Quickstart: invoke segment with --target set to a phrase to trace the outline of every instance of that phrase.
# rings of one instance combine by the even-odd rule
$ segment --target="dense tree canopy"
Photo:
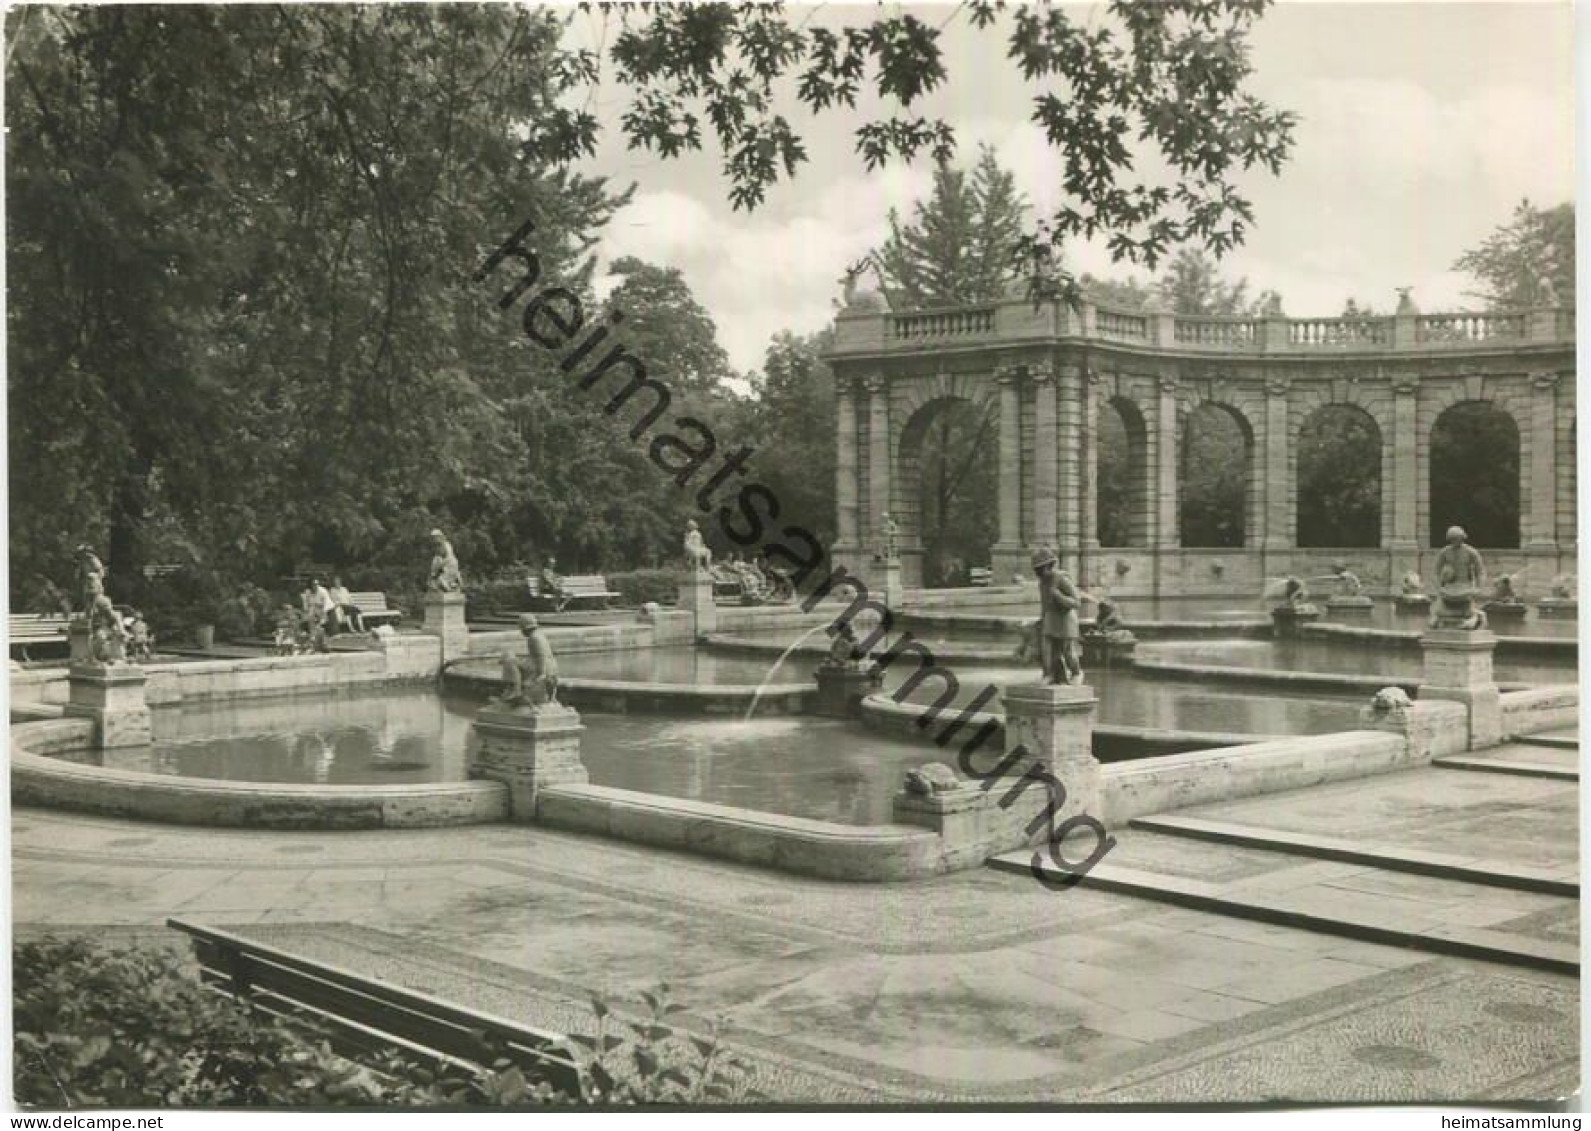
[[[85,538],[105,547],[122,592],[147,560],[192,562],[227,580],[274,578],[305,557],[374,564],[421,562],[424,531],[442,524],[471,569],[544,555],[605,568],[671,555],[682,505],[625,435],[499,317],[471,268],[528,217],[543,272],[597,308],[591,249],[626,194],[569,166],[594,150],[598,128],[586,96],[605,71],[624,85],[626,138],[669,157],[698,146],[709,128],[722,146],[731,202],[749,209],[805,159],[800,134],[776,104],[823,114],[876,94],[884,109],[856,127],[863,162],[953,156],[954,130],[919,113],[922,97],[950,82],[935,28],[908,14],[861,13],[843,29],[791,19],[780,6],[595,6],[618,26],[599,53],[564,47],[566,24],[587,12],[492,5],[15,7],[7,15],[12,595],[46,575],[63,576],[70,545]],[[1034,87],[1033,114],[1063,158],[1064,205],[1034,233],[1041,242],[1102,233],[1118,257],[1151,265],[1182,239],[1229,248],[1252,219],[1233,178],[1249,166],[1275,170],[1290,148],[1292,120],[1248,94],[1247,31],[1264,4],[1188,2],[1113,5],[1108,20],[1083,23],[1060,11],[967,3],[951,16],[1004,36],[1010,58]],[[723,389],[723,353],[677,275],[631,261],[607,301],[626,304],[628,341],[680,385],[687,405],[751,427],[758,415]],[[1164,185],[1140,178],[1128,137],[1172,170]],[[1008,223],[984,243],[1004,246]],[[803,359],[798,381],[821,371]]]

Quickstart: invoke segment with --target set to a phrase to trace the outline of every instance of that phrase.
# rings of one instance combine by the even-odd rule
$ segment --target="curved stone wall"
[[[830,361],[836,379],[838,444],[836,561],[863,578],[883,542],[882,514],[895,516],[904,583],[921,585],[923,555],[914,469],[921,420],[949,399],[990,406],[999,423],[999,534],[989,562],[997,580],[1027,573],[1027,547],[1056,546],[1066,566],[1125,595],[1257,593],[1265,577],[1322,572],[1341,555],[1372,588],[1386,589],[1409,570],[1430,573],[1430,438],[1442,411],[1466,401],[1486,402],[1511,418],[1519,433],[1520,543],[1487,555],[1498,571],[1534,564],[1526,579],[1536,593],[1575,562],[1575,346],[1573,310],[1472,313],[1350,318],[1201,318],[1013,300],[945,310],[900,312],[844,311],[837,317]],[[1381,538],[1374,549],[1300,549],[1297,544],[1297,456],[1300,432],[1311,413],[1333,405],[1353,406],[1374,421],[1381,438]],[[1204,404],[1218,406],[1238,421],[1250,445],[1243,547],[1214,550],[1181,547],[1177,507],[1180,421]],[[1129,424],[1131,547],[1099,546],[1096,464],[1100,412],[1120,410]]]

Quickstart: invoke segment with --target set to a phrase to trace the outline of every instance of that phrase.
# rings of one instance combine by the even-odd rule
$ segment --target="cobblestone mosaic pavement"
[[[1085,889],[1049,893],[1025,878],[979,870],[924,883],[879,886],[826,883],[541,829],[504,826],[434,831],[295,833],[173,828],[20,809],[13,824],[14,917],[23,930],[100,925],[147,933],[172,914],[268,936],[282,945],[539,1024],[579,1025],[588,989],[635,1008],[641,991],[666,978],[697,1020],[721,1015],[733,1039],[754,1053],[767,1090],[786,1101],[1128,1102],[1153,1093],[1178,1099],[1331,1098],[1551,1098],[1574,1073],[1578,982],[1245,922]],[[1508,1057],[1488,1056],[1476,1037],[1481,1024],[1518,1026]],[[1521,915],[1522,930],[1563,931],[1564,923]],[[1378,1057],[1354,1051],[1379,1046],[1414,1051]],[[1495,1002],[1508,1017],[1463,1012]],[[1271,1045],[1299,1050],[1278,1060]]]

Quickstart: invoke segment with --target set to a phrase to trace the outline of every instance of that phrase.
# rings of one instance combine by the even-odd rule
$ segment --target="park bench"
[[[994,582],[991,568],[973,567],[969,570],[969,581],[971,586],[978,587],[988,587]]]
[[[575,601],[596,601],[599,607],[606,607],[607,602],[621,594],[610,590],[605,577],[601,575],[569,575],[558,578],[558,592],[550,592],[539,576],[526,579],[533,607],[551,608],[556,611]]]
[[[532,1079],[542,1079],[570,1097],[582,1096],[580,1067],[567,1037],[462,1007],[196,923],[169,917],[167,926],[191,937],[203,982],[218,992],[249,1004],[271,1015],[307,1023],[326,1033],[335,1051],[351,1059],[374,1053],[396,1052],[434,1067],[453,1065],[481,1072],[503,1057]]]
[[[30,661],[34,658],[30,652],[68,654],[70,647],[68,630],[69,618],[58,614],[11,614],[9,620],[9,642],[12,652],[20,652],[22,661]]]
[[[366,628],[374,628],[384,624],[396,625],[402,618],[401,611],[388,607],[385,592],[372,591],[370,592],[353,592],[349,594],[351,604],[358,609]]]

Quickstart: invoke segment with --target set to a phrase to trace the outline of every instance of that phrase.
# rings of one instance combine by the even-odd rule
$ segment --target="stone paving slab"
[[[1052,893],[1030,879],[983,869],[919,883],[876,885],[829,883],[533,827],[343,832],[265,832],[182,829],[18,808],[13,827],[14,906],[24,930],[74,928],[99,936],[158,928],[179,896],[182,915],[504,1015],[559,1028],[557,1008],[583,1016],[586,990],[601,990],[621,1008],[638,1009],[640,992],[667,978],[695,1024],[722,1016],[730,1036],[768,1061],[780,1096],[792,1102],[1080,1102],[1196,1055],[1241,1063],[1256,1039],[1345,1025],[1367,1010],[1418,1017],[1425,997],[1472,996],[1473,964],[1360,941],[1242,920],[1084,888]],[[1494,1092],[1538,1097],[1577,1055],[1577,1028],[1554,1015],[1538,1022],[1541,1040],[1502,1061],[1475,1052],[1454,1098]],[[1546,941],[1561,939],[1564,924],[1516,903],[1515,930]],[[1559,999],[1573,1001],[1574,978],[1538,975]],[[1281,873],[1263,870],[1238,882],[1261,883]],[[1223,1098],[1221,1086],[1183,1100]],[[1369,1092],[1406,1086],[1375,1081]]]
[[[1409,850],[1441,854],[1481,867],[1569,870],[1578,864],[1579,795],[1576,783],[1521,777],[1450,772],[1421,768],[1242,799],[1177,809],[1176,816],[1228,822],[1285,833],[1327,836],[1355,842],[1370,850],[1399,853]]]
[[[1403,871],[1491,886],[1507,887],[1577,898],[1580,889],[1577,880],[1565,880],[1558,870],[1494,864],[1474,865],[1469,858],[1414,849],[1378,850],[1345,838],[1282,831],[1173,813],[1160,816],[1135,818],[1132,827],[1170,835],[1295,855],[1360,864],[1395,871]]]
[[[1085,876],[1081,885],[1277,925],[1444,954],[1498,961],[1573,974],[1578,972],[1578,945],[1509,930],[1506,925],[1522,917],[1577,907],[1577,901],[1546,894],[1475,885],[1460,881],[1347,863],[1316,861],[1253,847],[1214,844],[1134,829],[1119,834],[1117,847]],[[990,861],[993,868],[1025,874],[1030,867],[1030,853],[1008,853]],[[1046,863],[1046,869],[1060,879],[1065,874]]]

